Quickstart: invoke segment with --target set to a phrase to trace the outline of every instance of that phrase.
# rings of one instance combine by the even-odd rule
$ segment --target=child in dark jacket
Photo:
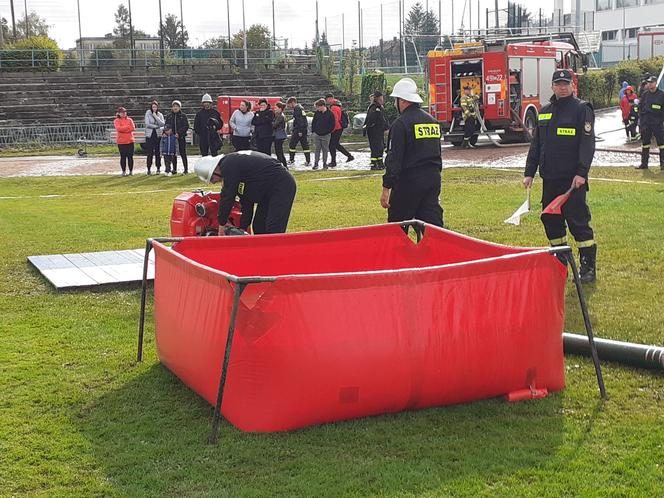
[[[164,125],[164,133],[161,139],[161,154],[165,163],[165,174],[177,174],[177,155],[178,141],[170,125]]]

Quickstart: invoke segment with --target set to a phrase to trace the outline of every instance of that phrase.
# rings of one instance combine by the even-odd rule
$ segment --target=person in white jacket
[[[245,100],[240,103],[240,108],[234,111],[230,119],[229,123],[232,133],[231,141],[236,151],[246,150],[250,150],[250,143],[252,122],[254,114],[251,110],[251,102]]]
[[[159,174],[161,166],[160,144],[160,140],[163,133],[163,129],[165,122],[163,114],[159,110],[159,103],[154,99],[145,114],[145,137],[147,149],[147,174],[151,176],[151,169],[154,156],[157,174]]]

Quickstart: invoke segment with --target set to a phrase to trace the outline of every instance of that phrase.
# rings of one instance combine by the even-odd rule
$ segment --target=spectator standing
[[[151,169],[154,157],[157,174],[159,174],[161,166],[160,145],[160,140],[165,122],[164,116],[159,110],[159,105],[157,101],[153,100],[150,105],[150,109],[145,112],[145,134],[147,149],[147,174],[151,176]]]
[[[336,167],[336,156],[337,150],[346,156],[346,162],[354,161],[354,157],[352,155],[340,142],[343,131],[348,125],[348,116],[343,110],[340,102],[334,98],[334,94],[328,93],[326,96],[326,102],[328,105],[335,118],[335,127],[331,134],[329,149],[331,157],[331,161],[328,167]]]
[[[222,144],[218,131],[223,127],[223,121],[217,109],[213,108],[213,102],[211,96],[207,93],[202,96],[201,103],[202,107],[195,116],[194,123],[194,131],[198,136],[201,156],[211,155],[216,156]]]
[[[308,121],[303,108],[297,101],[296,97],[290,97],[287,101],[287,107],[293,111],[293,123],[291,137],[289,143],[289,152],[290,158],[289,163],[293,165],[298,142],[301,146],[305,157],[305,166],[310,166],[310,152],[308,140]]]
[[[188,163],[186,147],[186,139],[187,133],[190,127],[187,115],[181,111],[181,102],[175,99],[172,103],[171,112],[165,121],[171,128],[174,131],[178,144],[179,153],[182,160],[183,170],[183,174],[188,174]],[[176,174],[176,170],[172,169],[172,174]]]
[[[372,96],[372,102],[367,110],[363,133],[367,136],[369,142],[371,154],[370,161],[370,170],[381,170],[385,168],[383,163],[384,143],[384,132],[388,129],[387,122],[384,115],[384,107],[383,109],[384,99],[383,94],[379,91],[375,91]]]
[[[259,109],[255,114],[252,121],[254,129],[257,150],[265,154],[270,155],[272,146],[273,136],[273,130],[274,112],[269,107],[269,105],[266,99],[259,99]]]
[[[324,99],[320,99],[315,102],[316,109],[312,123],[312,133],[314,148],[314,160],[313,171],[318,169],[319,160],[322,150],[323,162],[323,170],[328,168],[327,161],[331,134],[335,126],[335,119],[333,114],[327,107]]]
[[[173,133],[173,131],[169,125],[165,125],[163,135],[161,139],[161,152],[164,159],[165,167],[165,174],[176,174],[177,170],[177,149],[178,145],[176,136]]]
[[[274,148],[277,158],[287,170],[288,168],[283,149],[283,144],[287,137],[285,129],[285,118],[283,112],[286,106],[283,102],[278,102],[275,107],[275,118],[273,123],[274,137]]]
[[[251,110],[251,102],[244,100],[240,103],[240,108],[234,111],[230,119],[229,124],[232,133],[231,140],[235,151],[248,150],[250,149],[251,128],[254,114]]]
[[[127,116],[126,108],[120,106],[117,110],[116,117],[114,121],[114,126],[118,135],[116,139],[120,155],[120,164],[122,172],[122,176],[133,175],[133,164],[134,142],[135,142],[134,135],[135,125],[133,120]]]

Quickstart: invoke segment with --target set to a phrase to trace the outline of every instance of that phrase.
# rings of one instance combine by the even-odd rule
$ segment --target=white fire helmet
[[[200,159],[196,162],[194,166],[194,170],[195,174],[199,177],[199,179],[207,184],[209,184],[212,176],[220,161],[221,161],[225,155],[221,154],[217,156],[205,156]]]
[[[395,84],[392,92],[390,96],[395,98],[399,98],[406,101],[414,103],[422,103],[423,101],[418,93],[417,86],[414,80],[406,77],[401,79]]]
[[[203,95],[201,102],[202,103],[208,102],[211,103],[213,102],[211,96],[207,93]]]

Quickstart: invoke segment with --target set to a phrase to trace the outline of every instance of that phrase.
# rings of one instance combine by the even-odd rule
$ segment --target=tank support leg
[[[587,306],[577,267],[571,249],[568,249],[567,258],[571,267],[583,317],[590,348],[592,358],[597,378],[601,398],[605,400],[608,399],[607,396],[604,383],[599,359],[597,351]]]
[[[248,284],[244,283],[236,283],[228,332],[220,379],[213,419],[211,431],[208,440],[208,444],[216,444],[218,437],[219,428],[221,416],[221,409],[228,368],[231,352],[237,316],[241,294],[245,289]]]
[[[142,284],[141,291],[141,299],[139,323],[137,357],[137,362],[142,362],[144,331],[147,287],[147,277],[149,261],[149,255],[152,249],[152,239],[147,239],[146,243],[143,266]]]

